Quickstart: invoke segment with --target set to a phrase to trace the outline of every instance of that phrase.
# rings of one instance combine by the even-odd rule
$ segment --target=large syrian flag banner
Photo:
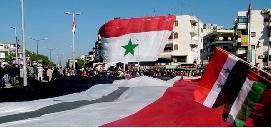
[[[122,62],[127,63],[127,62],[150,61],[157,61],[159,53],[163,50],[166,41],[170,35],[177,16],[169,15],[167,16],[144,17],[140,18],[120,19],[115,19],[110,21],[105,24],[100,28],[99,33],[102,37],[103,49],[103,56],[104,62],[114,64],[112,63]]]

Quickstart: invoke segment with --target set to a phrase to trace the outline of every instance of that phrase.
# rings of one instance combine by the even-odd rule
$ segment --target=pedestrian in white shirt
[[[37,69],[38,69],[38,80],[41,81],[43,80],[43,72],[44,70],[42,66],[41,68],[40,64]]]

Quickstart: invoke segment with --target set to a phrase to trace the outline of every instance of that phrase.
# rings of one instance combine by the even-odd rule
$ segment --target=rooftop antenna
[[[156,15],[156,10],[157,9],[153,8],[153,13],[155,17]]]

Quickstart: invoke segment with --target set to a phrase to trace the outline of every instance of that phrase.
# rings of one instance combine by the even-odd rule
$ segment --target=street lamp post
[[[52,50],[56,50],[58,48],[47,48],[49,51],[50,62],[51,60],[52,62],[51,58],[51,54]]]
[[[17,29],[14,27],[9,27],[14,30],[15,42],[16,46],[15,57],[16,60],[15,63],[18,64],[18,47],[17,34]]]
[[[38,58],[38,53],[39,49],[38,48],[39,42],[43,40],[47,40],[49,38],[45,37],[41,39],[29,38],[36,41],[37,45],[36,54]]]
[[[24,0],[20,0],[21,4],[21,23],[22,39],[23,55],[23,86],[27,86],[27,77],[26,62],[26,57],[25,38],[24,23]]]
[[[65,14],[70,15],[72,15],[72,22],[73,20],[72,25],[73,25],[72,28],[73,26],[72,30],[73,36],[72,52],[73,66],[74,70],[75,68],[75,25],[76,27],[75,20],[75,15],[79,15],[82,13],[77,12],[73,13],[75,12],[65,12]]]

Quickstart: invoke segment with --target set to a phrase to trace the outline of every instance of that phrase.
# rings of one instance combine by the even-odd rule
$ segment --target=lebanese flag
[[[245,63],[240,59],[236,57],[228,52],[220,48],[215,48],[213,57],[212,57],[204,74],[203,75],[198,87],[197,88],[194,93],[195,101],[196,101],[208,107],[213,108],[219,107],[227,102],[232,98],[230,97],[236,97],[244,82],[247,75],[247,71],[251,67]]]
[[[162,51],[165,45],[166,41],[170,35],[177,16],[169,15],[167,16],[143,17],[139,18],[119,19],[115,19],[110,21],[105,24],[100,28],[99,33],[102,37],[103,49],[104,54],[102,56],[105,62],[113,64],[113,63],[122,62],[127,63],[127,62],[150,61],[156,61],[160,52]]]
[[[256,73],[250,70],[249,69],[247,76],[247,77],[238,95],[235,99],[233,103],[230,102],[226,104],[226,106],[224,112],[225,119],[229,122],[239,127],[242,126],[251,126],[250,124],[246,124],[247,119],[250,118],[250,122],[251,122],[255,119],[257,120],[256,116],[263,118],[263,117],[268,118],[270,119],[271,115],[267,116],[266,117],[266,113],[267,113],[271,114],[270,110],[267,111],[262,109],[267,106],[267,102],[260,104],[261,103],[257,103],[262,99],[263,95],[269,85],[269,90],[270,88],[271,82],[264,78],[260,76]],[[261,123],[262,126],[270,126],[270,122],[269,125],[265,125],[271,121],[262,120]],[[254,124],[255,127],[255,125],[260,126],[260,124]],[[271,98],[269,93],[269,99]],[[253,110],[257,110],[255,111],[253,113]],[[269,104],[270,106],[270,101]]]
[[[76,29],[76,23],[75,18],[74,16],[72,23],[72,32],[74,33]]]

